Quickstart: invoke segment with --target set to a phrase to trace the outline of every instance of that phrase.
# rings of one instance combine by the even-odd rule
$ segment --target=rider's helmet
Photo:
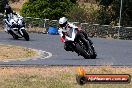
[[[7,4],[5,7],[5,13],[8,14],[13,13],[13,12],[10,6]]]
[[[59,23],[60,27],[66,27],[67,23],[67,18],[65,17],[63,17],[59,19]]]

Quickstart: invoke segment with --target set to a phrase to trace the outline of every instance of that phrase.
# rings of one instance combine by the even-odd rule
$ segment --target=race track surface
[[[21,61],[16,61],[4,62],[0,61],[0,64],[7,65],[9,64],[14,65],[34,65],[90,65],[108,65],[121,66],[123,65],[128,66],[132,66],[132,41],[130,40],[117,40],[111,39],[95,38],[91,38],[91,39],[94,43],[95,49],[97,53],[98,54],[97,59],[85,59],[81,56],[79,56],[74,52],[66,52],[63,48],[63,43],[60,42],[59,37],[58,35],[39,34],[35,33],[30,33],[30,41],[25,41],[23,38],[18,40],[14,40],[11,35],[8,34],[4,32],[0,32],[0,43],[3,43],[7,44],[23,46],[25,47],[32,48],[45,51],[52,53],[52,57],[44,59],[38,58],[35,60],[29,59],[31,60]]]

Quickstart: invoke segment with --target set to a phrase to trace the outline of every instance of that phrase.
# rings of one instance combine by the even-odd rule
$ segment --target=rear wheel
[[[26,30],[21,30],[23,34],[23,38],[24,37],[26,41],[29,41],[29,36]]]

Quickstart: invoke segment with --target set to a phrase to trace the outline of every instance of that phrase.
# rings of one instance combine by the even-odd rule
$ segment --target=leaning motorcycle
[[[8,30],[8,33],[11,34],[14,39],[16,39],[24,37],[26,41],[29,41],[29,35],[26,30],[25,28],[25,24],[22,16],[13,15],[12,19],[9,21],[11,23],[10,30]]]
[[[69,44],[68,47],[69,47],[69,51],[72,51],[77,53],[77,54],[82,56],[86,59],[91,59],[89,58],[94,59],[95,59],[97,55],[97,53],[96,53],[92,42],[91,44],[92,41],[89,39],[88,38],[87,34],[82,31],[78,31],[75,29],[71,29],[72,32],[69,32],[66,34],[67,36],[72,38],[72,36],[76,36],[75,37],[72,41],[70,40],[65,41],[70,43],[67,44]]]

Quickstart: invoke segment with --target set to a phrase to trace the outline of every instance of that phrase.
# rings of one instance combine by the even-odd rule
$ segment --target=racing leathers
[[[83,36],[86,36],[88,40],[92,45],[92,41],[89,39],[88,38],[87,34],[84,32],[78,27],[73,24],[68,22],[66,26],[62,28],[59,28],[59,31],[58,31],[61,38],[61,40],[64,44],[64,49],[67,51],[73,51],[72,48],[69,48],[73,46],[71,46],[72,44],[71,43],[73,42],[76,36],[75,29],[77,32],[81,32],[85,35]],[[69,34],[71,34],[71,37],[69,37]],[[73,29],[75,30],[72,30]]]

